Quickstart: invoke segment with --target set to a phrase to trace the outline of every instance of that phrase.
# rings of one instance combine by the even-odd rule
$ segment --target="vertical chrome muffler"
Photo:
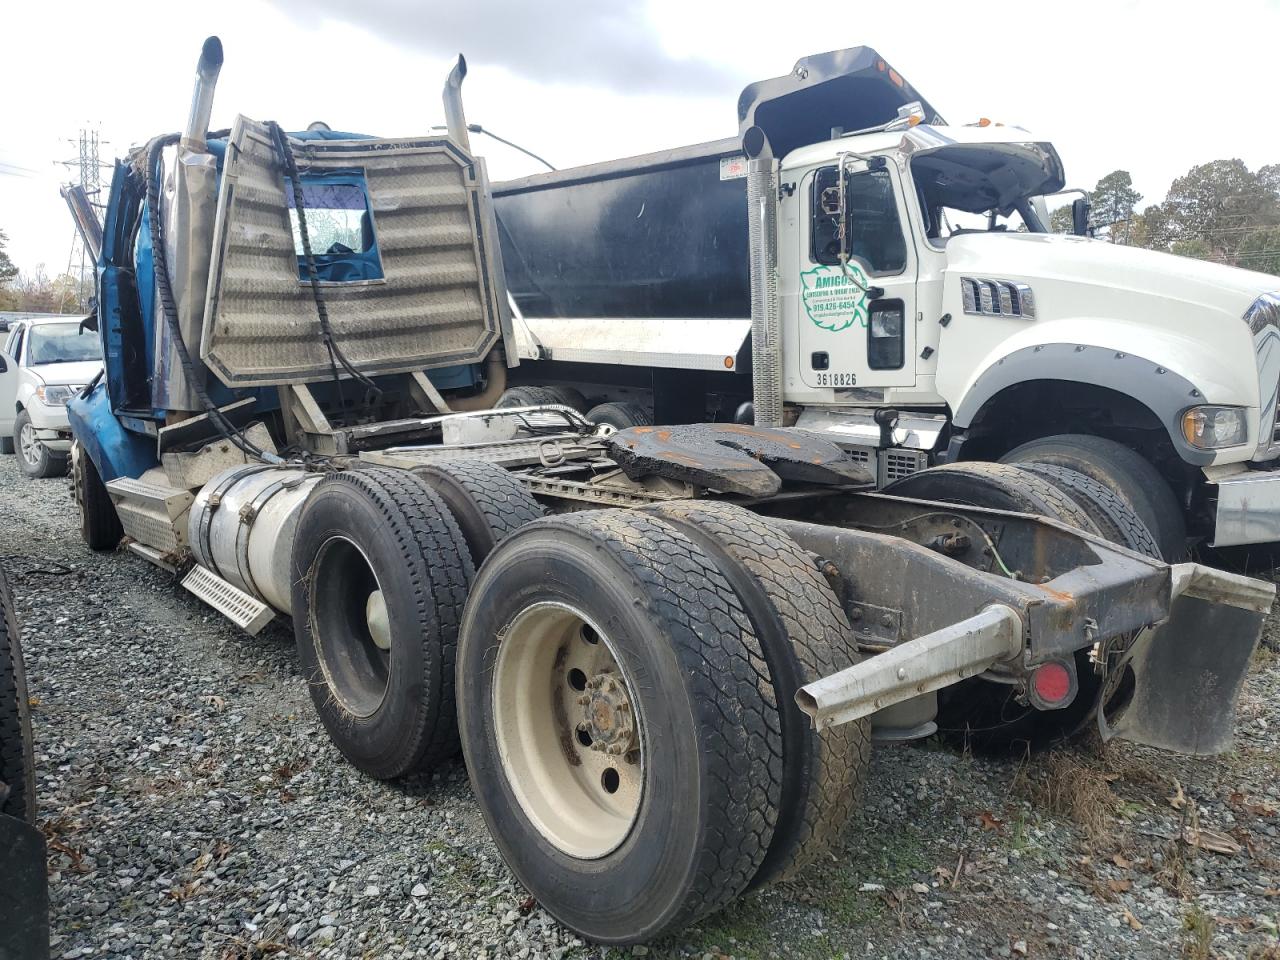
[[[777,281],[777,184],[779,163],[774,157],[766,135],[759,127],[750,127],[743,136],[743,149],[749,159],[747,167],[753,390],[754,424],[761,426],[774,427],[783,425],[782,373],[782,350]]]
[[[195,152],[203,152],[206,147],[206,134],[208,130],[217,80],[223,63],[223,48],[218,36],[210,36],[205,40],[197,66],[196,78],[188,120],[183,135],[183,144]]]
[[[467,74],[466,58],[460,54],[446,81],[442,95],[448,134],[467,154],[471,153],[467,128],[461,95],[461,85]]]

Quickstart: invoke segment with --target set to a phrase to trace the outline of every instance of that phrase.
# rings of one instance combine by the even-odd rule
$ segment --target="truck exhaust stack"
[[[219,73],[223,63],[223,51],[220,39],[216,36],[210,36],[204,43],[197,67],[191,110],[183,137],[184,144],[196,152],[202,152],[206,147],[205,139],[210,120],[214,94]]]
[[[466,58],[460,54],[456,63],[448,76],[443,92],[443,100],[448,134],[467,154],[471,152],[469,138],[461,96],[461,85],[467,74]]]

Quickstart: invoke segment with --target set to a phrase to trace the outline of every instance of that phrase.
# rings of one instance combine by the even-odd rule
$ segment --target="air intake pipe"
[[[446,81],[443,91],[443,102],[448,134],[467,154],[471,153],[468,133],[461,95],[461,87],[467,73],[467,65],[464,57],[460,54]]]
[[[777,195],[778,165],[766,135],[760,127],[754,125],[743,134],[743,149],[748,158],[747,173],[753,388],[754,424],[761,426],[774,427],[783,425],[782,372],[782,351],[777,282]]]
[[[219,73],[223,63],[223,48],[218,36],[210,36],[205,40],[197,67],[192,103],[186,128],[183,135],[183,145],[196,152],[203,152],[206,148],[205,138],[209,127],[214,94]]]

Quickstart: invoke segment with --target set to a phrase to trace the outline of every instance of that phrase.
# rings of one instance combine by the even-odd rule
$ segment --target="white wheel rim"
[[[42,448],[40,442],[36,436],[34,428],[28,422],[23,424],[19,434],[19,446],[22,457],[30,466],[38,466],[41,459]]]
[[[642,719],[630,696],[630,685],[607,636],[579,609],[557,602],[542,602],[522,610],[502,632],[494,673],[492,700],[495,737],[504,774],[523,811],[544,838],[565,854],[584,859],[598,859],[619,848],[630,832],[640,809],[644,780],[644,744]]]

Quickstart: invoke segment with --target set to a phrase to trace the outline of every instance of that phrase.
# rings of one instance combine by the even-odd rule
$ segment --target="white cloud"
[[[469,117],[565,166],[732,135],[736,130],[735,100],[743,84],[784,73],[802,55],[864,43],[872,44],[954,123],[985,116],[1026,126],[1058,144],[1072,185],[1089,186],[1113,168],[1128,168],[1148,202],[1161,199],[1171,180],[1198,162],[1238,156],[1252,168],[1280,160],[1280,132],[1268,106],[1274,88],[1273,43],[1280,34],[1280,7],[1272,0],[1227,0],[1211,10],[1199,3],[1086,0],[1067,6],[1023,2],[776,3],[652,0],[640,9],[618,0],[602,18],[597,0],[567,0],[515,5],[377,0],[347,5],[231,0],[201,6],[141,0],[109,15],[88,0],[21,5],[7,15],[0,54],[6,93],[0,149],[0,172],[17,165],[37,172],[23,177],[0,173],[0,221],[19,266],[64,270],[73,230],[56,188],[67,173],[52,162],[75,154],[73,138],[81,126],[99,124],[109,158],[154,134],[180,128],[188,109],[194,63],[205,35],[219,33],[227,52],[212,123],[227,126],[236,112],[297,127],[322,118],[334,127],[391,135],[418,133],[441,118],[439,91],[456,49],[469,54],[471,73],[463,90]],[[475,142],[497,179],[538,170],[536,163],[482,137]]]

